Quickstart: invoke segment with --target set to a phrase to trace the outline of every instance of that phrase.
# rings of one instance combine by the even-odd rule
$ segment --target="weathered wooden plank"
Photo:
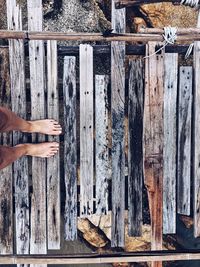
[[[125,158],[124,143],[125,145],[124,136],[124,113],[125,91],[125,42],[112,42],[111,45],[111,95],[112,117],[112,219],[111,242],[111,247],[124,247],[124,215],[125,203],[124,199],[125,193]],[[112,27],[116,33],[124,33],[126,28],[125,17],[125,9],[116,10],[114,4],[114,0],[112,0]]]
[[[12,165],[11,165],[0,171],[0,182],[1,186],[0,187],[0,254],[13,254],[13,214],[12,181],[13,183],[12,176]],[[0,105],[4,106],[11,109],[11,97],[10,86],[9,63],[9,58],[8,49],[0,47],[0,101]],[[0,136],[0,145],[7,145],[12,146],[12,133],[2,133]]]
[[[14,175],[15,195],[15,228],[16,250],[17,254],[28,254],[30,245],[29,232],[30,227],[29,218],[29,193],[28,170],[28,161],[27,157],[23,157],[18,160],[14,162],[14,170],[13,177]],[[21,117],[26,119],[26,96],[25,85],[24,48],[24,44],[23,40],[9,40],[10,73],[11,79],[11,91],[12,111]],[[22,30],[22,12],[21,7],[17,4],[15,0],[7,0],[7,13],[8,29],[13,30]],[[13,145],[26,142],[26,138],[24,134],[20,132],[13,132]]]
[[[178,163],[177,188],[178,189],[177,196],[177,207],[178,213],[186,215],[190,215],[190,203],[191,171],[191,130],[192,108],[192,71],[193,73],[192,67],[180,67],[179,86],[179,95],[178,114],[179,118],[178,122],[178,160],[177,165]]]
[[[94,151],[93,144],[93,50],[92,46],[88,45],[80,45],[80,215],[83,217],[89,215],[93,213],[93,152]]]
[[[60,220],[61,216],[60,197],[60,165],[59,152],[53,157],[47,159],[47,204],[48,202],[47,209],[47,217],[48,249],[60,249]],[[59,106],[58,83],[57,55],[57,41],[48,41],[47,44],[47,99],[48,117],[59,121]],[[54,141],[59,142],[59,136],[49,136],[49,141]]]
[[[151,250],[162,250],[162,235],[163,213],[162,215],[163,207],[163,196],[162,192],[163,188],[163,142],[164,144],[163,135],[164,130],[163,121],[163,89],[164,63],[163,54],[159,55],[152,55],[155,51],[156,42],[150,42],[147,47],[147,54],[151,57],[146,58],[145,67],[145,85],[146,83],[145,92],[144,119],[144,135],[143,139],[144,153],[144,170],[145,184],[147,188],[149,201],[151,221],[151,227],[152,231],[151,236]],[[159,262],[153,266],[161,266],[163,265]]]
[[[177,120],[176,110],[177,106],[177,93],[178,71],[178,54],[172,54],[166,53],[164,62],[165,66],[164,89],[164,146],[163,155],[164,159],[163,174],[163,230],[164,234],[170,233],[172,234],[176,232],[176,163],[177,147],[176,149],[177,136],[176,132]]]
[[[33,192],[31,198],[31,229],[30,252],[32,254],[46,254],[47,250],[47,246],[46,219],[46,160],[39,158],[32,158],[32,182]],[[45,83],[44,82],[44,52],[43,41],[30,41],[29,44],[30,75],[31,99],[31,113],[32,119],[41,119],[45,117],[44,92]],[[42,0],[28,0],[28,27],[30,31],[42,31]],[[42,142],[45,140],[45,136],[39,135],[37,137],[37,141]],[[36,141],[36,136],[33,136],[33,140]]]
[[[95,140],[96,156],[96,213],[99,215],[107,214],[108,210],[108,181],[111,177],[111,162],[109,158],[109,133],[108,100],[108,93],[109,77],[104,75],[96,75],[95,78],[95,130],[96,136]]]
[[[76,103],[76,57],[65,57],[64,60],[63,88],[64,102],[64,123],[65,127],[64,144],[64,155],[65,177],[65,185],[66,191],[65,210],[64,217],[65,225],[65,240],[75,240],[77,237],[77,148],[76,125],[76,112],[77,108]]]
[[[142,146],[143,126],[143,113],[144,103],[143,99],[144,95],[144,70],[142,62],[139,58],[129,62],[129,109],[128,113],[129,129],[128,156],[129,173],[128,180],[128,211],[129,233],[130,236],[141,236],[142,216],[142,205],[143,183],[143,150]]]

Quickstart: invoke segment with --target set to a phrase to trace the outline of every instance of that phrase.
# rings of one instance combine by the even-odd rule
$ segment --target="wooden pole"
[[[126,7],[130,7],[146,4],[152,4],[166,2],[176,4],[180,4],[181,0],[122,0],[118,0],[117,2],[116,0],[115,6],[117,9]]]

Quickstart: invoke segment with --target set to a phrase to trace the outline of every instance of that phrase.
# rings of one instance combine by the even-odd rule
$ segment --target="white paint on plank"
[[[108,105],[108,91],[109,77],[104,75],[96,75],[95,78],[95,131],[96,135],[95,139],[96,145],[96,200],[96,214],[103,215],[108,213],[108,182],[111,177],[111,162],[109,156],[109,138]]]
[[[80,217],[86,217],[93,213],[93,166],[94,168],[93,154],[94,150],[93,145],[93,87],[93,50],[92,46],[88,45],[80,45]]]
[[[164,159],[163,174],[163,234],[176,234],[176,168],[176,162],[177,148],[176,143],[177,139],[177,94],[178,72],[178,54],[172,54],[166,53],[164,62],[165,66],[164,87],[164,146],[163,155]]]

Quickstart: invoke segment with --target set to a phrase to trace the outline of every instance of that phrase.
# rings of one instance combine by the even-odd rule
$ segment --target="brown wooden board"
[[[12,187],[13,183],[12,176],[12,165],[11,165],[0,171],[0,208],[0,254],[13,254],[13,198],[12,196],[13,192]],[[0,105],[11,109],[11,97],[10,86],[9,63],[9,56],[7,48],[0,47],[0,67],[1,65],[0,72]],[[0,136],[0,144],[5,145],[12,146],[12,133],[2,133]]]
[[[46,213],[46,160],[41,158],[32,158],[32,183],[33,191],[31,197],[31,229],[30,252],[32,254],[47,254],[47,237],[46,226],[47,222]],[[31,114],[32,120],[42,119],[46,116],[45,108],[44,89],[45,85],[44,78],[44,50],[43,41],[30,41],[29,44],[30,77],[31,97]],[[34,31],[42,31],[42,0],[28,0],[28,26],[29,30]],[[33,142],[45,142],[45,135],[33,135]]]
[[[177,149],[177,100],[178,66],[178,54],[172,54],[166,53],[164,62],[165,66],[164,89],[164,146],[163,155],[164,159],[163,174],[163,234],[174,234],[176,231],[176,173],[177,167],[176,163]]]
[[[64,60],[63,85],[64,105],[64,124],[65,128],[64,137],[64,160],[65,182],[65,188],[66,192],[65,207],[64,217],[65,225],[65,240],[73,240],[77,239],[77,147],[76,124],[77,105],[76,102],[76,57],[65,57]]]
[[[145,93],[144,116],[144,134],[143,138],[144,158],[144,170],[145,184],[147,188],[148,194],[150,212],[151,222],[151,250],[162,250],[163,218],[163,152],[164,134],[163,115],[163,111],[164,69],[164,58],[163,53],[159,55],[154,54],[155,50],[156,42],[149,42],[147,46],[147,56],[145,64]],[[153,263],[153,266],[162,266],[161,262]]]
[[[108,93],[109,77],[104,75],[96,75],[95,78],[95,131],[96,135],[95,139],[96,157],[96,169],[95,167],[96,173],[96,214],[101,215],[108,213],[108,198],[109,190],[108,186],[109,186],[108,182],[111,178],[111,163],[109,155],[109,126],[108,103]]]
[[[128,211],[129,233],[130,236],[141,236],[142,218],[142,206],[143,200],[142,196],[143,192],[143,149],[142,145],[143,127],[143,111],[144,99],[143,101],[144,93],[144,69],[142,60],[138,58],[134,60],[130,60],[129,65],[129,107],[128,118],[129,124],[128,161],[129,165],[128,188]]]
[[[48,249],[60,249],[60,221],[61,217],[60,194],[60,160],[59,153],[58,153],[47,160],[47,221],[48,245]],[[47,44],[47,106],[48,110],[47,113],[49,118],[54,120],[59,121],[59,106],[58,83],[57,50],[57,41],[48,41]],[[53,142],[51,141],[59,142],[59,136],[49,136],[48,141]]]
[[[80,45],[80,213],[81,217],[86,217],[93,213],[93,171],[94,165],[93,154],[94,150],[93,139],[93,124],[94,120],[93,115],[93,50],[92,46],[85,44],[87,45]]]
[[[29,196],[28,157],[23,157],[18,160],[14,162],[13,167],[14,185],[15,195],[15,230],[16,250],[17,254],[29,254],[30,243],[29,228],[30,230],[29,213]],[[26,119],[26,99],[25,76],[25,71],[24,62],[25,58],[24,53],[24,44],[23,40],[9,40],[10,73],[11,81],[11,91],[12,111],[22,118]],[[21,7],[17,4],[15,0],[7,0],[7,13],[8,29],[13,30],[22,30],[22,12]],[[27,141],[25,134],[18,132],[13,132],[13,145],[16,145],[20,143],[26,143]]]
[[[190,192],[191,182],[191,130],[192,108],[192,85],[193,73],[192,67],[187,67],[181,66],[179,73],[179,90],[178,113],[178,161],[177,190],[178,188],[177,197],[177,209],[178,213],[186,215],[190,215],[190,200],[191,196]]]

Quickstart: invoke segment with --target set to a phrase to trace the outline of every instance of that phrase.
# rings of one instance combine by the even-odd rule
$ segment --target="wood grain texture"
[[[193,72],[192,67],[180,67],[179,84],[179,92],[178,115],[179,116],[178,123],[178,161],[177,190],[178,190],[177,195],[177,209],[178,213],[186,215],[190,215],[190,201],[191,193],[190,195],[191,179],[191,130],[192,108],[192,81],[193,77],[192,72]]]
[[[60,249],[60,220],[61,216],[60,195],[60,161],[59,152],[53,157],[47,159],[47,204],[48,202],[47,209],[47,222],[48,244],[48,249]],[[48,111],[47,109],[48,118],[53,119],[59,122],[59,106],[58,83],[57,50],[57,41],[48,41],[47,44],[47,105]],[[51,142],[51,141],[59,142],[59,136],[51,136],[47,139]]]
[[[95,78],[95,131],[96,135],[95,139],[96,149],[96,204],[96,214],[101,215],[108,213],[108,196],[109,192],[108,186],[108,182],[111,178],[111,163],[109,155],[109,133],[108,100],[108,94],[109,76],[101,75],[96,75]]]
[[[111,241],[111,247],[124,247],[124,215],[125,203],[124,199],[125,195],[125,155],[124,122],[124,114],[125,92],[125,42],[111,42],[111,90],[112,124],[112,218]],[[124,33],[126,28],[125,23],[125,9],[116,10],[114,4],[114,0],[112,0],[112,27],[114,30],[114,32],[120,33]]]
[[[46,160],[39,158],[32,158],[32,182],[33,192],[31,198],[31,229],[30,252],[32,254],[46,254],[47,250],[47,240],[46,225],[47,221],[46,216]],[[32,120],[39,119],[43,119],[45,116],[44,87],[45,87],[44,76],[44,50],[43,41],[30,41],[29,44],[30,77],[31,97],[31,112]],[[42,31],[42,0],[28,0],[28,27],[30,31]],[[33,141],[42,142],[45,140],[45,136],[40,135],[34,136],[33,137]]]
[[[129,236],[141,236],[142,216],[142,206],[143,200],[142,196],[143,192],[143,149],[142,145],[143,127],[143,113],[144,99],[143,101],[144,93],[144,70],[142,61],[138,58],[139,59],[131,60],[129,62],[129,109],[128,113],[129,129],[128,156],[129,173],[128,180],[128,216],[129,232]]]
[[[164,146],[163,155],[164,159],[163,174],[163,234],[176,234],[176,173],[177,167],[176,163],[177,149],[176,142],[177,144],[177,94],[178,72],[178,54],[172,54],[166,53],[164,62],[165,66],[164,89]]]
[[[64,105],[64,123],[65,127],[64,144],[64,149],[65,183],[66,192],[65,207],[64,217],[65,225],[65,240],[73,240],[77,239],[77,147],[76,124],[76,116],[77,112],[76,97],[76,57],[65,57],[64,60],[63,85]]]
[[[91,215],[93,212],[93,166],[94,168],[93,155],[94,150],[93,143],[93,89],[93,50],[92,46],[88,45],[80,45],[80,213],[81,217],[87,217],[87,215]]]
[[[143,138],[144,152],[144,170],[145,184],[147,188],[149,201],[152,234],[151,232],[151,250],[162,250],[162,239],[163,209],[162,204],[163,200],[163,196],[162,192],[163,188],[163,145],[164,141],[163,135],[164,131],[163,120],[163,89],[164,85],[163,81],[164,71],[164,61],[163,54],[159,55],[152,55],[155,52],[156,42],[149,42],[147,46],[147,54],[152,56],[146,58],[145,67],[145,94],[144,117],[144,134]],[[158,264],[154,266],[160,266],[160,262]]]
[[[17,254],[29,254],[30,243],[29,228],[30,230],[29,213],[29,193],[28,170],[28,161],[27,157],[23,157],[13,163],[14,170],[13,174],[14,178],[15,194],[15,228],[16,250]],[[12,111],[22,118],[26,119],[26,90],[25,85],[24,48],[24,44],[23,40],[9,40],[10,73],[11,79],[11,91]],[[13,30],[22,30],[22,12],[21,7],[17,4],[15,0],[7,0],[7,15],[8,29]],[[13,132],[13,145],[20,143],[27,143],[26,137],[23,133],[19,132]]]
[[[13,180],[12,173],[12,165],[9,166],[0,171],[0,185],[1,183],[0,190],[0,254],[13,254],[13,200],[12,196],[13,192],[12,187]],[[0,47],[0,105],[11,109],[11,98],[10,86],[9,63],[9,56],[8,49]],[[5,145],[12,146],[12,133],[2,133],[0,136],[0,144]]]

